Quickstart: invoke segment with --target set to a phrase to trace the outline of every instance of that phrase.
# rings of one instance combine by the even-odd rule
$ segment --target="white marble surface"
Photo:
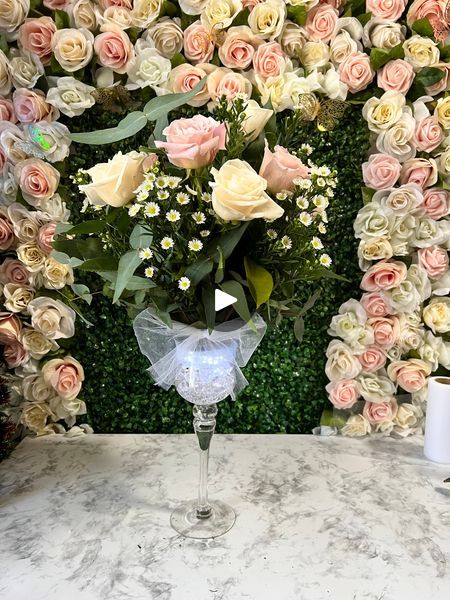
[[[422,440],[357,440],[277,435],[216,436],[213,442],[211,466],[211,495],[233,504],[238,516],[234,528],[225,536],[207,542],[183,539],[169,528],[169,513],[179,501],[195,495],[197,467],[194,436],[132,435],[95,435],[72,439],[45,438],[25,440],[7,461],[0,465],[0,600],[444,600],[450,598],[450,485],[441,483],[450,473],[450,468],[430,463],[422,457]]]

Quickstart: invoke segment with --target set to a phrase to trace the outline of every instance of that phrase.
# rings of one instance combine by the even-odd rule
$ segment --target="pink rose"
[[[268,190],[275,194],[282,191],[293,191],[295,187],[294,180],[298,178],[309,178],[309,169],[304,165],[300,159],[293,155],[286,149],[280,146],[275,146],[274,152],[271,152],[266,141],[265,149],[263,158],[259,173],[267,182],[267,186]]]
[[[415,76],[414,68],[407,62],[401,59],[396,59],[388,62],[377,72],[377,85],[385,91],[395,91],[406,94],[410,88]]]
[[[364,291],[372,292],[382,290],[388,290],[398,286],[402,282],[406,279],[407,271],[407,267],[403,262],[397,261],[380,261],[370,267],[364,275],[361,282],[360,286]]]
[[[335,382],[330,382],[326,387],[326,391],[328,392],[331,403],[338,409],[349,409],[354,405],[360,396],[356,380],[352,379],[345,379]]]
[[[32,90],[20,88],[13,92],[13,103],[15,113],[20,122],[25,124],[34,123],[45,120],[50,121],[57,119],[60,112],[47,102],[45,94],[39,90]]]
[[[245,69],[251,64],[256,49],[261,41],[252,31],[248,26],[236,26],[230,28],[226,34],[224,42],[219,48],[219,57],[224,66],[233,69]]]
[[[449,260],[447,251],[443,248],[437,245],[424,248],[418,249],[418,263],[427,273],[431,279],[439,279],[449,268]]]
[[[0,266],[0,281],[4,284],[8,283],[12,283],[21,285],[25,285],[29,282],[30,272],[26,268],[21,261],[8,257],[3,262]]]
[[[75,399],[81,388],[82,383],[84,379],[84,372],[80,363],[72,357],[68,356],[63,359],[54,359],[47,362],[42,369],[42,374],[44,381],[56,391],[58,395],[65,399],[70,400]]]
[[[41,250],[48,254],[50,254],[52,250],[52,244],[56,227],[56,223],[48,223],[40,227],[37,238],[37,243]]]
[[[357,357],[361,364],[364,372],[373,373],[384,367],[386,362],[386,354],[384,350],[379,347],[375,345],[370,345],[360,354]]]
[[[335,36],[336,28],[338,17],[338,11],[327,4],[323,4],[315,7],[308,11],[305,27],[309,40],[317,42],[320,41],[326,43],[332,40]]]
[[[424,193],[422,206],[429,216],[434,219],[437,220],[450,214],[450,192],[446,190],[438,188],[428,188]]]
[[[0,344],[9,345],[17,341],[22,327],[22,323],[17,316],[11,313],[4,312],[0,312]]]
[[[277,42],[273,41],[260,45],[253,57],[253,66],[256,73],[257,74],[264,79],[271,77],[276,77],[284,72],[286,65],[286,56],[281,47]]]
[[[378,403],[374,402],[365,402],[362,415],[373,425],[376,425],[385,422],[392,421],[396,414],[398,408],[396,400],[393,397],[391,401]]]
[[[51,10],[57,10],[66,11],[71,2],[71,0],[44,0],[43,4],[47,8]]]
[[[211,164],[219,150],[225,149],[226,133],[226,127],[224,123],[219,123],[212,118],[201,115],[197,115],[188,119],[179,119],[172,122],[163,132],[166,137],[166,142],[156,141],[157,148],[163,148],[167,153],[169,161],[176,166],[187,169],[196,169]]]
[[[400,176],[401,168],[400,162],[395,158],[385,154],[381,154],[372,154],[369,158],[362,166],[364,182],[369,187],[378,190],[389,188],[394,186]]]
[[[200,21],[196,21],[189,26],[184,32],[184,51],[186,59],[193,64],[204,63],[209,62],[213,55],[215,46],[214,41],[210,33],[210,31],[203,26]]]
[[[371,12],[373,17],[379,17],[382,19],[392,21],[397,21],[404,11],[406,6],[407,0],[366,0],[366,12]]]
[[[399,323],[398,318],[394,316],[388,317],[376,317],[368,320],[368,324],[372,329],[374,333],[374,340],[377,345],[387,349],[394,345],[399,335]]]
[[[437,182],[438,176],[438,171],[435,159],[417,158],[406,160],[401,169],[400,182],[401,184],[414,183],[423,189],[432,186]]]
[[[351,93],[355,93],[366,88],[373,79],[375,75],[375,71],[371,67],[369,56],[363,52],[357,51],[348,55],[340,64],[338,68],[338,72],[341,80],[348,88]]]
[[[242,0],[243,9],[244,8],[248,8],[250,12],[256,5],[265,1],[267,0]]]
[[[444,77],[434,85],[425,88],[427,95],[435,96],[447,90],[449,85],[450,65],[442,62],[432,66],[433,68],[437,68],[444,72]]]
[[[18,119],[17,118],[14,111],[14,107],[12,101],[8,99],[0,97],[0,121],[8,121],[12,123],[16,123]]]
[[[419,151],[428,152],[428,153],[437,148],[442,142],[444,138],[443,132],[435,116],[430,116],[423,119],[417,123],[413,140],[416,147]]]
[[[55,193],[59,183],[60,175],[58,171],[49,164],[39,159],[29,158],[18,163],[15,168],[15,175],[25,200],[34,207],[38,207],[41,201],[51,198]]]
[[[94,49],[98,57],[99,63],[105,67],[111,68],[115,73],[124,74],[127,70],[128,64],[135,57],[134,48],[126,32],[121,30],[117,25],[109,23],[101,27],[102,33],[95,38],[94,45]]]
[[[4,346],[3,354],[4,358],[6,364],[9,369],[14,369],[26,363],[29,359],[29,355],[28,353],[20,342],[16,340],[11,343]]]
[[[385,316],[390,313],[390,308],[382,291],[376,291],[363,294],[360,301],[368,316],[371,317],[381,317]]]
[[[56,31],[56,25],[51,17],[44,16],[39,18],[26,19],[19,29],[19,43],[23,49],[38,56],[43,64],[49,64],[52,54],[52,42],[53,36]]]
[[[442,23],[444,19],[445,10],[448,0],[414,0],[407,13],[407,23],[410,28],[416,21],[426,18],[431,22],[435,19],[439,19]]]
[[[411,393],[417,392],[424,387],[431,372],[431,368],[429,364],[419,359],[410,359],[408,360],[392,362],[388,367],[387,372],[392,381],[396,382],[404,391]]]
[[[125,8],[129,10],[133,9],[133,0],[100,0],[99,4],[104,11],[108,8],[113,7],[118,7]]]
[[[5,251],[9,249],[12,245],[15,239],[13,225],[8,216],[4,213],[2,208],[0,206],[0,251]]]
[[[216,68],[208,69],[209,65],[203,63],[200,65],[190,65],[186,63],[183,63],[174,68],[170,73],[167,85],[171,92],[176,93],[187,92],[192,90],[208,73]],[[192,106],[199,107],[207,103],[210,98],[206,82],[203,87],[187,104]]]
[[[238,94],[244,94],[248,97],[250,97],[252,89],[252,85],[248,78],[241,74],[226,68],[216,68],[208,75],[207,82],[207,88],[209,96],[213,102],[218,102],[224,95],[228,101],[232,101]]]

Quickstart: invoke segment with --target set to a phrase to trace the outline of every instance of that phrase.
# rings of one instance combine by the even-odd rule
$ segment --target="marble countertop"
[[[212,446],[210,495],[229,503],[237,510],[236,526],[225,536],[209,541],[186,540],[171,530],[169,514],[179,502],[195,496],[197,476],[196,440],[191,435],[93,435],[70,439],[51,437],[25,440],[0,467],[0,600],[427,600],[448,600],[450,595],[450,486],[442,482],[450,473],[450,467],[429,463],[422,456],[422,438],[363,440],[290,435],[215,435]]]

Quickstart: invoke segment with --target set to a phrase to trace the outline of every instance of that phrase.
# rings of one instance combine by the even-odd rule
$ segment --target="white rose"
[[[59,263],[51,257],[48,257],[45,262],[42,272],[44,279],[44,287],[47,289],[61,289],[66,285],[72,284],[74,280],[72,267],[68,265]]]
[[[96,89],[72,77],[62,77],[57,79],[56,87],[48,89],[46,101],[50,104],[57,108],[64,114],[71,118],[79,116],[87,109],[91,107],[95,104],[95,100],[92,94]]]
[[[208,1],[209,0],[179,0],[180,7],[185,14],[192,15],[200,15],[204,10]]]
[[[259,104],[254,100],[249,100],[244,111],[245,117],[242,123],[242,129],[248,135],[247,140],[250,142],[256,140],[273,114],[273,110],[269,109],[261,108]]]
[[[328,45],[322,42],[306,42],[301,50],[300,57],[301,62],[307,70],[316,69],[324,66],[330,61],[330,49]]]
[[[128,29],[134,25],[133,16],[131,11],[124,7],[118,6],[110,6],[101,14],[97,11],[96,17],[98,22],[101,27],[105,25],[113,25],[117,27],[121,30],[125,30]]]
[[[34,87],[41,76],[44,75],[44,66],[38,57],[34,54],[25,53],[21,54],[16,53],[10,60],[9,64],[13,83],[16,88],[26,88],[30,89]]]
[[[346,437],[363,437],[371,432],[371,426],[368,420],[361,414],[357,414],[349,417],[346,423],[339,432]]]
[[[346,343],[355,351],[360,351],[374,342],[373,329],[365,327],[367,316],[365,310],[358,301],[352,299],[343,304],[339,310],[339,314],[333,317],[328,331],[329,335],[340,337]]]
[[[278,41],[282,47],[283,51],[290,57],[299,59],[301,55],[301,51],[306,41],[306,34],[304,28],[290,21],[286,21],[283,27],[283,29],[278,39]]]
[[[70,4],[66,9],[70,16],[70,22],[71,26],[77,29],[83,28],[88,30],[93,31],[97,28],[97,23],[96,8],[94,2],[91,0],[75,0],[75,2]]]
[[[44,403],[32,403],[25,406],[22,412],[21,419],[21,423],[31,431],[38,435],[44,435],[48,433],[47,426],[47,422],[49,418],[53,418],[53,414],[48,405]]]
[[[132,14],[134,25],[140,28],[145,29],[149,27],[153,22],[157,20],[162,8],[163,0],[134,0]]]
[[[281,34],[284,24],[286,16],[286,6],[283,0],[267,0],[264,2],[256,5],[252,10],[248,19],[248,23],[253,33],[262,37],[272,40]]]
[[[394,419],[395,426],[394,431],[403,437],[417,432],[420,428],[421,409],[409,403],[403,403],[399,405],[397,413]]]
[[[415,71],[418,71],[423,68],[435,65],[440,61],[440,53],[436,43],[429,38],[418,35],[414,35],[403,43],[403,48],[405,52],[405,60],[411,64]]]
[[[426,271],[416,264],[414,264],[409,267],[407,275],[407,280],[411,281],[414,285],[420,296],[422,302],[427,299],[431,296],[431,285],[427,275]]]
[[[390,305],[395,313],[399,313],[416,310],[422,301],[420,295],[414,284],[409,280],[405,280],[399,284],[399,286],[385,292],[389,300]]]
[[[30,0],[1,0],[0,5],[0,33],[12,33],[23,23],[30,9]]]
[[[39,212],[33,211],[34,212],[29,211],[22,205],[18,203],[13,203],[8,208],[8,216],[13,225],[15,235],[22,243],[31,243],[35,242],[39,229],[44,222]]]
[[[208,0],[204,9],[201,15],[201,21],[205,28],[210,29],[218,28],[219,30],[228,28],[236,16],[243,8],[241,0]]]
[[[416,123],[412,115],[407,112],[403,112],[401,118],[396,121],[388,130],[384,130],[380,132],[376,141],[376,146],[379,152],[387,154],[396,158],[401,162],[414,158],[416,154],[416,148],[413,140],[414,136]]]
[[[269,100],[275,112],[280,112],[293,106],[289,91],[290,86],[292,85],[291,76],[297,77],[292,73],[286,73],[275,77],[271,77],[264,79],[257,75],[255,77],[255,82],[258,90],[261,96],[261,104],[266,106]]]
[[[386,207],[394,212],[398,216],[405,216],[411,213],[417,213],[417,209],[421,206],[423,199],[423,194],[421,188],[415,184],[406,184],[391,190],[381,190],[376,192],[371,200],[374,202],[378,202],[382,206]]]
[[[367,401],[378,403],[391,400],[395,392],[395,385],[388,377],[370,373],[362,374],[357,377],[358,384],[358,388],[362,397]]]
[[[131,89],[150,87],[154,89],[167,81],[171,70],[171,64],[170,60],[164,57],[154,48],[150,48],[146,47],[141,50],[136,43],[137,49],[135,56],[130,62],[127,69],[128,80],[127,87]]]
[[[374,47],[388,50],[400,44],[405,40],[406,32],[406,27],[397,23],[387,21],[377,17],[369,20],[364,27],[363,36],[363,43],[365,47]]]
[[[67,208],[66,204],[62,200],[59,194],[55,194],[55,195],[48,199],[42,201],[40,207],[41,212],[42,212],[49,216],[51,221],[60,222],[68,222],[70,216],[70,212]]]
[[[27,350],[32,358],[39,360],[49,352],[55,350],[59,347],[55,341],[47,339],[41,332],[29,327],[23,327],[20,334],[20,340],[26,351]]]
[[[327,349],[326,355],[328,359],[325,368],[326,375],[330,381],[338,381],[344,379],[353,379],[360,373],[362,366],[348,345],[338,340],[332,340]]]
[[[340,17],[337,22],[336,27],[336,33],[338,34],[344,31],[348,33],[352,39],[356,41],[361,40],[363,33],[363,27],[360,22],[356,17]]]
[[[445,151],[440,154],[437,160],[437,164],[439,173],[441,174],[443,178],[446,183],[450,183],[450,146]]]
[[[394,219],[394,215],[392,211],[373,202],[370,202],[363,207],[358,213],[354,225],[355,236],[362,239],[369,238],[389,238],[393,227]]]
[[[28,158],[28,154],[22,148],[22,144],[26,141],[22,130],[17,126],[9,122],[0,122],[0,146],[8,160],[14,165],[15,165],[19,162]]]
[[[319,0],[286,0],[287,5],[298,6],[303,6],[309,10],[315,6],[319,3]]]
[[[445,130],[450,130],[450,96],[438,98],[434,114],[437,118],[439,122]]]
[[[394,91],[386,91],[380,98],[372,97],[364,105],[362,112],[364,118],[368,123],[369,130],[379,133],[392,127],[402,116],[406,101],[405,95]]]
[[[362,51],[362,45],[350,36],[347,30],[343,30],[330,42],[330,60],[336,65],[338,65],[346,59],[351,54],[357,51]]]
[[[450,298],[446,297],[443,298],[439,297],[433,297],[428,305],[423,310],[423,319],[426,325],[435,333],[447,333],[450,329]]]
[[[438,279],[433,281],[431,285],[433,295],[444,296],[450,294],[450,270],[443,274],[443,276]]]
[[[7,205],[14,202],[16,198],[17,194],[18,186],[14,173],[14,168],[12,164],[8,164],[3,172],[3,176],[0,176],[0,195],[2,195],[4,204]]]
[[[397,342],[401,348],[403,353],[407,353],[412,350],[417,350],[423,343],[425,332],[423,326],[409,323],[408,317],[402,314],[399,318],[400,327],[399,332],[399,337]],[[416,306],[410,309],[414,311],[419,306],[419,302],[416,302]],[[404,309],[409,311],[409,308]],[[411,293],[415,293],[412,290]]]
[[[75,312],[70,308],[60,301],[45,297],[37,297],[28,304],[28,311],[31,316],[31,323],[34,328],[39,331],[49,339],[69,338],[74,336]]]
[[[12,86],[12,76],[8,59],[5,54],[1,49],[0,52],[0,95],[6,96],[10,93]]]
[[[422,217],[418,221],[412,237],[411,243],[418,248],[425,248],[434,245],[439,245],[447,241],[450,234],[450,222],[446,221],[436,221],[433,219],[426,217]]]
[[[24,398],[29,402],[45,403],[54,395],[54,391],[49,387],[42,376],[34,374],[35,375],[29,375],[23,379],[23,385],[22,389]]]
[[[65,399],[59,396],[55,396],[49,400],[49,407],[58,419],[65,419],[69,426],[73,425],[76,421],[75,417],[82,414],[86,414],[86,406],[84,402],[78,398],[72,399]]]
[[[345,100],[347,96],[348,92],[348,88],[341,80],[336,70],[332,67],[327,70],[325,74],[318,73],[322,93],[324,93],[326,97],[332,99]]]
[[[442,337],[433,335],[432,331],[426,331],[424,338],[423,343],[418,350],[420,358],[430,364],[432,372],[433,371],[437,370],[440,364],[446,369],[450,369],[450,344],[445,342]]]
[[[148,29],[147,36],[150,37],[159,53],[167,59],[171,59],[173,56],[181,51],[183,47],[183,32],[179,24],[179,19],[174,20],[164,17]]]
[[[26,287],[16,284],[8,283],[3,286],[4,301],[4,305],[7,310],[14,313],[26,312],[28,304],[34,297],[34,291],[31,287]]]
[[[294,73],[285,73],[284,80],[285,85],[281,87],[280,94],[281,99],[278,110],[284,110],[285,108],[294,109],[302,106],[302,97],[306,94],[308,94],[310,104],[308,104],[309,113],[308,114],[308,120],[314,119],[318,112],[320,107],[319,103],[313,92],[318,91],[322,89],[319,79],[320,74],[315,70],[306,77],[299,77]]]
[[[43,267],[46,259],[46,255],[35,243],[31,243],[19,245],[17,249],[17,255],[19,259],[27,268],[31,273],[40,271]]]
[[[81,69],[89,63],[93,55],[93,49],[94,35],[88,30],[83,28],[79,29],[61,29],[56,31],[52,39],[52,48],[55,58],[64,70],[68,72],[73,72]]]

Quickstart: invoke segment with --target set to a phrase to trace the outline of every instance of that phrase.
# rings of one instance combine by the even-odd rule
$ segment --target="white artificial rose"
[[[174,58],[172,57],[183,49],[183,31],[180,26],[179,19],[172,20],[172,19],[165,17],[154,24],[147,30],[147,35],[153,42],[156,48],[161,55],[168,59]]]
[[[267,123],[273,114],[273,110],[263,108],[254,100],[249,100],[244,111],[245,117],[242,123],[242,129],[247,135],[247,141],[251,142],[257,139]]]
[[[22,244],[17,247],[17,255],[19,259],[27,268],[31,273],[40,271],[43,267],[46,259],[46,255],[37,244],[31,243]]]
[[[208,0],[179,0],[179,4],[181,9],[185,14],[192,15],[200,15],[206,7]]]
[[[92,0],[75,0],[75,2],[70,4],[66,9],[69,13],[71,26],[77,29],[83,28],[92,31],[96,30],[98,23],[97,24],[96,5]]]
[[[346,59],[351,54],[358,51],[362,51],[362,47],[360,43],[353,39],[349,32],[343,29],[330,43],[330,60],[336,65],[338,65]]]
[[[284,0],[267,0],[264,2],[256,5],[252,10],[248,18],[248,23],[254,34],[259,35],[264,38],[272,40],[281,34],[284,24],[286,16],[286,6]]]
[[[394,313],[401,313],[409,311],[413,311],[417,309],[421,302],[421,298],[419,293],[414,284],[409,280],[405,280],[396,287],[385,292]]]
[[[45,141],[46,146],[45,155],[45,159],[52,163],[63,161],[68,155],[71,142],[69,129],[61,123],[54,121],[41,121],[25,128],[26,140],[33,143],[35,134],[40,134],[40,139]]]
[[[447,333],[450,329],[450,298],[446,297],[433,297],[428,305],[423,310],[423,319],[426,325],[435,333]]]
[[[394,430],[397,434],[403,437],[415,433],[420,430],[420,420],[422,416],[420,408],[408,403],[402,403],[398,408],[398,410],[394,420],[395,425]]]
[[[352,39],[356,41],[361,40],[363,33],[363,27],[359,20],[355,17],[341,17],[337,20],[336,27],[336,33],[338,34],[344,31],[348,33]]]
[[[423,199],[423,193],[421,188],[415,184],[406,184],[391,190],[381,190],[376,192],[371,200],[374,202],[379,202],[383,206],[393,211],[396,216],[406,216],[412,213],[418,213],[417,209],[421,206]]]
[[[44,287],[47,289],[61,289],[66,285],[71,285],[74,281],[73,271],[71,266],[66,264],[62,264],[58,262],[50,256],[46,260],[42,272],[44,280]]]
[[[447,241],[450,234],[450,222],[446,221],[436,221],[433,219],[426,217],[421,217],[418,221],[416,227],[413,232],[411,243],[418,248],[424,248],[435,245],[439,245]]]
[[[37,55],[24,52],[25,53],[15,53],[10,59],[9,64],[13,83],[16,88],[25,88],[30,89],[34,87],[40,77],[44,75],[44,67]]]
[[[305,7],[308,11],[319,3],[319,0],[286,0],[286,4],[293,6],[300,6]]]
[[[339,314],[333,317],[328,331],[329,335],[340,337],[353,351],[360,351],[374,342],[373,329],[365,327],[367,316],[365,310],[358,301],[352,299],[343,304],[339,310]]]
[[[439,173],[441,174],[444,181],[448,184],[450,184],[450,146],[445,151],[440,154],[437,160],[437,165]]]
[[[354,379],[362,370],[361,364],[351,349],[348,345],[338,340],[332,340],[327,349],[326,355],[328,360],[325,367],[325,371],[328,378],[332,382],[344,379]]]
[[[34,297],[34,291],[31,287],[26,287],[16,284],[10,283],[6,283],[3,288],[4,299],[3,303],[6,309],[7,310],[14,313],[26,312],[28,304]]]
[[[336,70],[332,67],[327,70],[325,74],[318,73],[319,79],[321,86],[321,92],[324,93],[326,97],[332,99],[345,100],[347,96],[348,92],[348,87],[341,80]]]
[[[26,376],[23,380],[22,389],[24,398],[29,402],[35,402],[42,403],[47,402],[54,395],[54,391],[50,388],[41,375],[34,374]]]
[[[412,324],[408,321],[407,315],[401,314],[399,318],[400,327],[399,330],[399,335],[397,343],[401,348],[404,355],[412,350],[417,350],[423,343],[425,331],[422,325]],[[415,310],[418,306],[420,302],[416,302],[416,308],[412,307],[411,310]],[[405,309],[409,311],[409,308]]]
[[[10,93],[12,86],[12,76],[8,59],[5,54],[1,49],[0,52],[0,95],[6,96]]]
[[[7,206],[15,201],[17,195],[18,185],[14,173],[14,168],[12,164],[7,164],[6,168],[4,169],[3,174],[0,178],[0,195],[2,196],[4,205]]]
[[[12,33],[23,23],[30,10],[30,0],[1,0],[0,5],[0,33]]]
[[[134,0],[132,15],[133,21],[135,26],[144,29],[148,28],[152,23],[158,19],[163,5],[163,0]]]
[[[46,403],[33,403],[25,405],[22,413],[20,422],[31,431],[37,435],[44,435],[48,433],[47,426],[47,422],[49,418],[53,418],[53,414],[49,407]]]
[[[450,96],[446,96],[448,97],[443,97],[438,99],[434,113],[438,120],[441,126],[446,130],[450,130]]]
[[[387,91],[379,98],[373,97],[368,100],[365,104],[362,111],[363,117],[367,121],[369,129],[375,133],[379,133],[392,127],[402,116],[406,101],[405,95],[394,91]]]
[[[143,163],[149,154],[132,151],[126,154],[118,153],[106,163],[99,163],[87,171],[93,182],[80,186],[80,190],[85,194],[90,203],[97,206],[108,205],[115,207],[121,207],[128,203],[134,196],[134,192],[143,180],[144,176],[144,168]]]
[[[208,0],[201,15],[201,22],[207,30],[211,30],[216,28],[220,30],[228,28],[232,23],[234,19],[243,8],[241,0]]]
[[[65,71],[72,72],[79,70],[86,66],[90,61],[93,55],[93,49],[94,35],[88,30],[83,28],[79,29],[68,28],[57,30],[53,36],[52,41],[52,49],[56,60]]]
[[[40,211],[48,215],[52,221],[59,222],[68,222],[70,216],[70,212],[67,208],[66,204],[62,200],[59,194],[54,194],[51,198],[43,200],[40,205]]]
[[[422,345],[418,348],[419,355],[421,359],[430,364],[432,372],[433,371],[437,370],[440,363],[446,370],[450,369],[450,343],[444,341],[442,337],[433,335],[432,331],[426,331]]]
[[[145,47],[137,50],[135,55],[128,65],[127,70],[128,79],[127,88],[134,90],[140,88],[150,87],[154,89],[165,83],[168,79],[171,69],[171,64],[170,60],[162,56],[156,48]]]
[[[134,26],[133,16],[132,12],[125,7],[117,6],[109,6],[101,15],[97,10],[97,20],[100,26],[101,27],[105,25],[113,25],[124,31]]]
[[[402,162],[415,157],[416,153],[416,148],[413,140],[414,136],[416,123],[415,120],[409,112],[403,112],[402,116],[388,129],[380,132],[376,141],[376,146],[380,153],[388,154]]]
[[[405,54],[405,60],[410,63],[415,71],[419,71],[420,69],[438,64],[440,59],[440,52],[437,43],[432,41],[430,38],[418,35],[414,35],[403,43],[403,47]]]
[[[51,351],[58,349],[58,344],[53,340],[47,339],[41,332],[29,327],[23,327],[20,334],[20,340],[26,351],[27,350],[32,358],[39,360]]]
[[[306,34],[304,28],[290,21],[285,21],[282,32],[278,38],[278,42],[280,43],[283,50],[289,57],[299,59],[301,55],[301,51],[306,41]]]
[[[322,89],[319,79],[318,72],[314,71],[306,77],[300,77],[293,73],[286,73],[284,76],[284,85],[281,86],[280,93],[280,101],[278,110],[303,108],[302,102],[302,98],[306,93],[308,96],[308,119],[312,120],[317,116],[320,106],[318,99],[313,92],[318,91]]]
[[[0,121],[0,147],[8,160],[14,165],[27,158],[28,154],[22,149],[22,145],[25,141],[25,137],[23,131],[16,125],[7,121],[3,122]]]
[[[75,312],[61,301],[46,297],[37,297],[28,304],[28,311],[31,316],[31,323],[34,328],[39,331],[49,339],[71,338],[74,334]]]
[[[407,214],[409,215],[395,217],[393,224],[392,232],[390,242],[395,256],[405,256],[409,254],[411,249],[411,245],[413,242],[414,231],[416,226],[417,221],[413,214]]]
[[[72,399],[66,399],[59,396],[53,396],[49,402],[49,407],[58,419],[64,419],[69,426],[73,425],[76,421],[75,417],[78,415],[86,414],[86,403],[78,398]]]
[[[341,428],[340,432],[343,436],[350,437],[362,437],[370,433],[371,433],[371,426],[368,420],[361,414],[356,414],[349,417],[345,425]]]
[[[364,27],[362,39],[365,47],[369,48],[374,47],[388,50],[404,42],[406,34],[406,27],[399,23],[391,22],[377,17],[369,20]]]
[[[280,112],[288,108],[292,108],[293,105],[289,90],[292,83],[291,79],[293,75],[297,80],[298,78],[292,73],[287,73],[275,77],[271,77],[264,79],[257,75],[255,77],[255,82],[258,90],[261,96],[260,101],[261,105],[267,105],[269,101],[275,112]]]
[[[301,50],[300,57],[301,62],[307,70],[317,69],[326,65],[330,60],[330,49],[328,45],[322,42],[306,42]]]
[[[87,109],[91,107],[95,104],[95,100],[92,94],[96,89],[72,77],[62,77],[57,79],[56,87],[51,87],[48,91],[46,101],[50,104],[59,109],[62,113],[71,118],[79,116]]]
[[[395,385],[388,377],[371,373],[365,373],[367,374],[362,374],[357,377],[358,387],[361,396],[367,401],[378,403],[387,401],[392,399],[392,397],[395,393]]]
[[[440,277],[440,278],[433,281],[431,285],[433,295],[444,296],[450,294],[450,270],[449,270]]]
[[[409,267],[407,274],[407,280],[411,281],[414,285],[420,297],[422,302],[427,299],[431,296],[431,284],[426,271],[416,264],[414,264]]]
[[[358,213],[354,225],[355,236],[362,239],[371,238],[389,238],[394,224],[394,215],[392,211],[373,202],[369,202]]]
[[[45,221],[41,218],[41,214],[36,211],[28,211],[21,203],[13,203],[8,208],[8,216],[13,225],[14,233],[15,235],[21,243],[35,243],[39,229]]]

